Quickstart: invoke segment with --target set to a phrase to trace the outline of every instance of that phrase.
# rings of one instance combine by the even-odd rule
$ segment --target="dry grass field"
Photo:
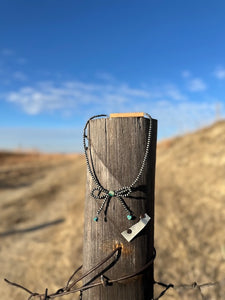
[[[44,292],[46,287],[53,292],[63,286],[75,268],[82,264],[82,240],[86,169],[84,156],[80,155],[51,155],[35,153],[14,153],[0,152],[0,291],[1,299],[5,300],[14,299],[18,300],[27,299],[28,294],[17,288],[8,286],[2,279],[6,278],[24,285],[33,291]],[[158,143],[156,176],[155,245],[157,252],[157,257],[155,263],[155,279],[168,283],[181,284],[185,283],[190,284],[195,281],[201,283],[225,279],[225,120],[208,127],[187,135]],[[202,289],[206,299],[225,299],[225,281],[219,285]],[[201,299],[194,289],[187,291],[171,290],[161,299]],[[76,296],[66,296],[67,300],[77,299]],[[160,292],[157,287],[156,293]]]

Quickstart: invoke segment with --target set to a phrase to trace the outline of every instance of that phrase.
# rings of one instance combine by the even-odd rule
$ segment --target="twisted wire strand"
[[[150,260],[150,262],[145,266],[141,269],[134,273],[129,275],[126,275],[117,279],[110,279],[106,281],[101,279],[101,281],[92,284],[68,291],[63,291],[63,289],[58,290],[55,294],[47,295],[48,299],[53,299],[58,297],[62,297],[66,295],[78,292],[80,292],[80,300],[82,300],[82,293],[86,290],[94,287],[103,285],[103,286],[107,287],[108,284],[117,283],[121,281],[129,279],[138,275],[146,270],[146,269],[154,262]],[[162,282],[156,281],[153,282],[154,285],[158,285],[163,287],[164,288],[160,294],[156,297],[153,299],[148,299],[151,300],[158,300],[164,296],[169,289],[180,290],[186,290],[197,289],[202,299],[203,300],[207,299],[206,298],[200,289],[208,287],[217,286],[221,284],[225,285],[225,279],[221,279],[223,280],[218,281],[199,284],[196,282],[191,283],[193,284],[189,284],[175,285],[170,283],[168,284]],[[32,299],[34,297],[38,296],[40,300],[46,300],[44,297],[46,296],[46,292],[45,290],[45,294],[41,294],[33,292],[29,290],[20,284],[14,283],[6,279],[4,279],[7,283],[18,288],[20,288],[30,294],[28,300]],[[60,291],[62,292],[57,292]]]
[[[223,280],[218,281],[199,284],[196,282],[191,283],[193,284],[184,284],[176,285],[169,283],[171,284],[166,284],[161,282],[155,281],[154,282],[154,283],[165,288],[162,291],[156,298],[150,300],[157,300],[164,296],[169,289],[180,290],[192,290],[196,289],[199,293],[200,297],[201,295],[202,300],[204,300],[209,299],[203,294],[202,289],[202,288],[216,286],[221,285],[225,285],[225,279],[221,279]]]
[[[96,265],[77,279],[71,282],[74,278],[77,273],[82,267],[81,265],[72,275],[69,279],[65,287],[58,290],[54,293],[48,295],[48,290],[46,289],[44,294],[33,292],[21,285],[10,281],[7,279],[4,280],[11,285],[22,289],[30,294],[28,300],[36,296],[40,298],[40,300],[52,299],[74,293],[79,292],[82,298],[82,292],[86,290],[94,287],[104,285],[102,286],[107,286],[110,284],[117,283],[134,277],[142,273],[148,269],[153,263],[156,256],[156,252],[154,248],[152,257],[148,263],[138,270],[130,274],[125,275],[118,278],[114,279],[101,280],[90,284],[85,284],[78,288],[74,288],[77,283],[83,279],[96,270],[105,263],[107,262],[116,254],[118,255],[121,250],[121,246],[119,246],[109,254],[109,255]]]

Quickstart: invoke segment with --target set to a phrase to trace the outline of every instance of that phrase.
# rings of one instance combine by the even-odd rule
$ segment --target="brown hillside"
[[[82,263],[83,206],[85,190],[85,176],[86,170],[84,157],[79,155],[41,155],[37,153],[23,155],[6,153],[1,153],[0,158],[0,209],[1,213],[0,224],[0,279],[6,278],[24,285],[34,291],[43,292],[47,286],[50,292],[56,290],[64,284],[75,268]],[[193,133],[159,143],[157,152],[156,195],[156,223],[155,244],[157,252],[157,258],[155,264],[155,279],[176,284],[197,282],[199,283],[225,279],[225,143],[225,122],[221,121],[209,127]],[[26,292],[8,286],[1,279],[0,290],[2,299],[27,299]],[[204,293],[212,299],[225,299],[225,292],[221,286],[204,289]],[[181,295],[172,290],[161,299],[200,299],[183,291]],[[77,298],[69,296],[64,299],[72,300]]]
[[[209,127],[190,134],[163,142],[158,145],[157,162],[156,191],[156,246],[158,254],[155,267],[156,274],[156,278],[167,282],[171,282],[177,284],[197,282],[200,283],[219,280],[225,278],[225,121],[221,121]],[[225,299],[225,287],[217,287],[215,292],[215,288],[211,288],[205,289],[205,293],[210,297],[206,299]],[[192,299],[191,295],[186,299]],[[183,296],[176,299],[183,299]]]

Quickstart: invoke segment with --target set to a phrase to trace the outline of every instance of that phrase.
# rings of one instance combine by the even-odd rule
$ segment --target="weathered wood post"
[[[107,211],[104,216],[104,209],[98,216],[97,223],[93,220],[104,199],[95,199],[90,194],[97,187],[89,172],[87,172],[84,231],[83,256],[83,272],[88,271],[110,253],[119,245],[121,246],[120,256],[116,262],[110,266],[106,272],[101,271],[108,266],[109,261],[85,279],[83,283],[89,283],[95,275],[99,282],[99,274],[103,274],[108,279],[115,279],[136,272],[148,263],[152,258],[154,251],[154,196],[157,126],[157,120],[152,119],[151,141],[146,163],[141,176],[128,197],[123,198],[127,206],[133,213],[136,218],[131,220],[127,220],[127,214],[118,197],[109,197],[106,206]],[[150,122],[150,118],[145,118],[143,113],[139,114],[126,114],[110,115],[110,118],[101,118],[90,120],[87,129],[88,147],[87,154],[93,165],[95,174],[102,186],[111,192],[129,185],[133,182],[140,170],[146,150]],[[83,292],[83,300],[144,300],[153,298],[153,264],[144,272],[134,277],[111,285],[94,287]],[[120,234],[128,229],[139,221],[139,217],[146,213],[151,218],[146,227],[129,242]]]

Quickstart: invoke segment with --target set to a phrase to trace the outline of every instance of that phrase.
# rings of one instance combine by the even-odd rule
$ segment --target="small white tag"
[[[129,242],[145,227],[151,218],[145,213],[143,218],[140,219],[138,223],[135,224],[128,229],[124,231],[121,233],[125,239]]]

